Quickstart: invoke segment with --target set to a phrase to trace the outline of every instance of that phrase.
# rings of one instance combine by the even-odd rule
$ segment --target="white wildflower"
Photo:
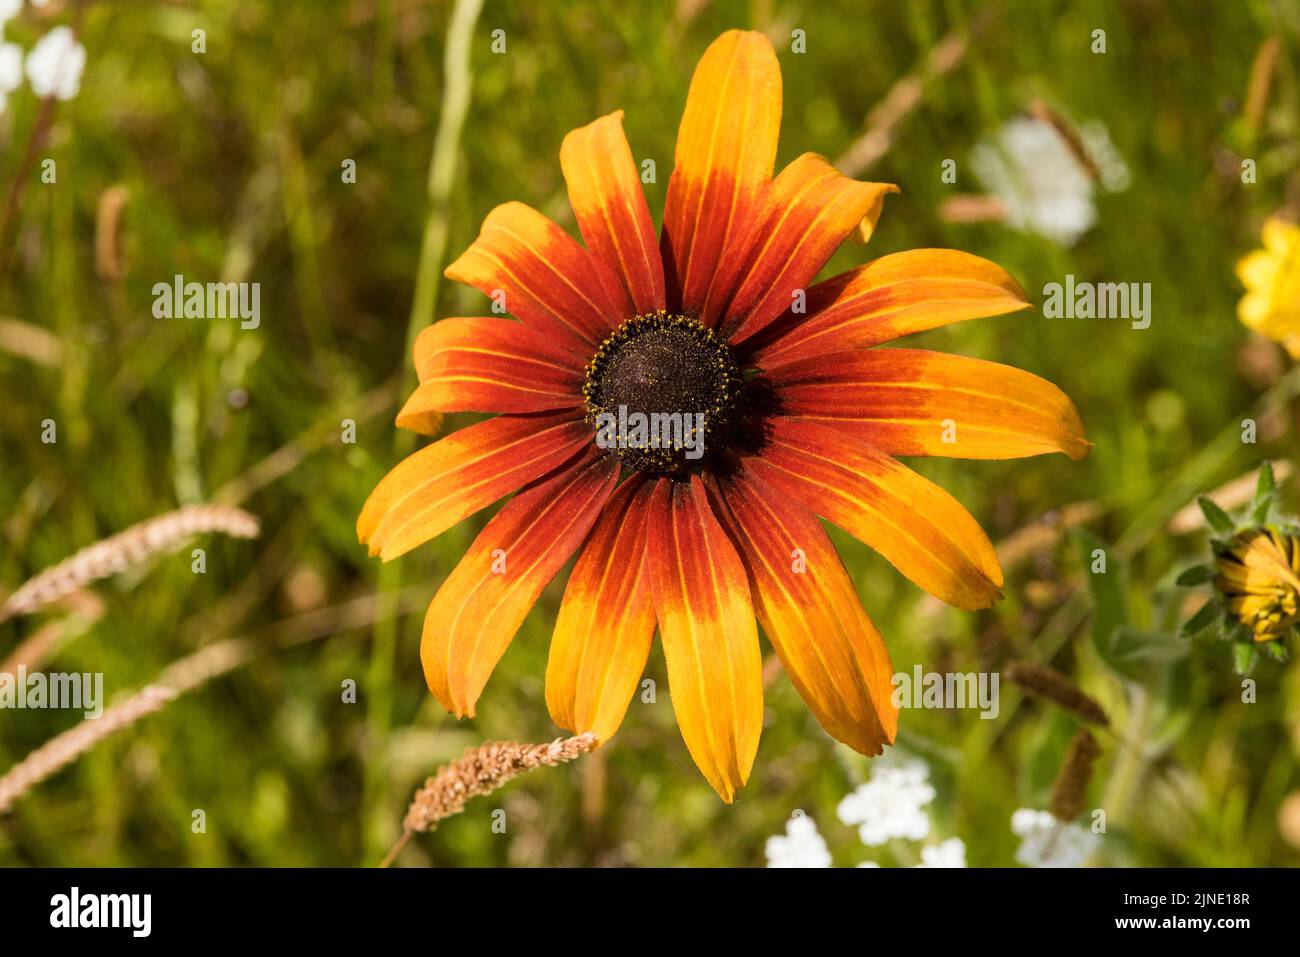
[[[86,60],[86,50],[76,39],[72,30],[66,26],[57,26],[39,40],[27,57],[26,72],[33,91],[41,98],[55,97],[61,100],[70,100],[78,94]]]
[[[8,22],[16,17],[21,10],[23,4],[23,0],[0,0],[0,33],[2,33],[4,27]]]
[[[960,838],[955,837],[944,841],[937,845],[928,846],[921,849],[921,863],[915,866],[925,868],[966,868],[966,849],[964,843]]]
[[[19,88],[22,83],[23,70],[22,66],[23,60],[22,49],[15,44],[0,42],[0,94],[7,94]]]
[[[1007,223],[1017,229],[1038,234],[1070,246],[1095,223],[1097,215],[1093,200],[1094,184],[1088,172],[1058,131],[1048,122],[1028,117],[1017,117],[1004,124],[992,139],[976,145],[971,160],[973,169],[986,188],[1005,206]]]
[[[838,816],[846,824],[859,825],[859,837],[867,846],[878,846],[894,838],[923,839],[930,833],[930,819],[923,808],[935,797],[935,790],[928,782],[928,768],[922,762],[912,762],[898,766],[878,766],[869,780],[843,799],[838,806]]]
[[[1080,868],[1100,845],[1100,837],[1076,824],[1063,824],[1048,812],[1021,807],[1011,817],[1011,830],[1023,839],[1015,859],[1025,866],[1053,868]]]
[[[825,841],[819,832],[812,818],[801,812],[796,812],[786,824],[786,834],[769,837],[766,843],[765,852],[768,868],[831,868],[831,856]]]

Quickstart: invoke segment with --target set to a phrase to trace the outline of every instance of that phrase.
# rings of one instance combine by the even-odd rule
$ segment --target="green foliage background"
[[[765,29],[778,47],[786,93],[778,167],[808,149],[836,158],[862,134],[868,113],[949,31],[980,27],[963,62],[929,85],[868,177],[900,183],[868,251],[846,246],[825,273],[917,245],[960,247],[1005,265],[1033,295],[1063,276],[1153,283],[1152,327],[1015,314],[927,333],[924,346],[1013,363],[1056,382],[1077,402],[1094,448],[1089,459],[915,462],[969,507],[997,542],[1073,503],[1089,503],[1084,537],[1055,534],[1007,569],[1006,601],[979,615],[942,608],[847,535],[835,538],[899,670],[994,671],[1013,657],[1054,663],[1100,699],[1113,716],[1088,803],[1108,812],[1103,865],[1276,865],[1300,863],[1278,832],[1279,804],[1300,786],[1300,671],[1268,662],[1256,674],[1258,703],[1244,705],[1226,648],[1151,637],[1186,616],[1169,580],[1204,550],[1204,533],[1172,534],[1167,521],[1195,495],[1296,450],[1284,360],[1237,324],[1234,262],[1256,244],[1264,216],[1298,197],[1300,9],[1292,2],[871,2],[487,3],[467,44],[474,81],[448,202],[430,204],[426,183],[440,117],[450,3],[407,0],[88,2],[80,28],[89,59],[80,97],[58,106],[40,157],[57,161],[55,185],[22,162],[42,107],[28,89],[14,93],[0,122],[0,185],[26,176],[0,295],[0,315],[51,331],[62,357],[47,365],[0,347],[0,584],[7,589],[97,539],[187,502],[237,499],[265,523],[257,543],[209,539],[207,575],[192,575],[186,551],[97,587],[106,614],[55,657],[51,669],[104,672],[110,698],[151,682],[165,666],[213,642],[244,637],[264,653],[102,745],[25,797],[0,823],[2,865],[369,865],[395,840],[409,794],[432,769],[485,739],[547,740],[558,735],[542,699],[547,644],[565,575],[547,589],[488,686],[475,721],[452,721],[426,693],[417,658],[423,607],[492,510],[383,570],[357,543],[352,524],[368,491],[413,444],[390,424],[409,380],[408,328],[425,229],[447,230],[444,263],[469,244],[490,207],[517,198],[571,224],[557,153],[565,132],[621,107],[634,153],[659,167],[647,197],[658,222],[690,73],[708,42],[731,26]],[[814,815],[840,864],[897,858],[865,850],[833,810],[870,768],[822,732],[783,676],[767,692],[768,722],[750,783],[734,806],[723,806],[694,768],[676,730],[659,650],[647,670],[660,688],[656,705],[634,702],[621,732],[598,756],[532,775],[412,843],[404,865],[754,865],[796,807]],[[936,784],[935,835],[963,837],[972,865],[1013,864],[1012,811],[1044,806],[1075,722],[1004,686],[1001,713],[904,711],[899,747],[928,761]],[[938,209],[955,192],[979,191],[966,163],[973,145],[1039,97],[1076,118],[1103,121],[1134,176],[1126,192],[1098,195],[1099,223],[1071,250],[998,224],[946,224]],[[263,326],[152,318],[152,285],[176,275],[261,282]],[[96,205],[114,184],[127,187],[121,282],[96,278]],[[75,722],[68,712],[0,712],[0,769]],[[1268,112],[1257,129],[1241,118],[1253,57],[1269,35],[1283,42]],[[437,317],[486,313],[480,294],[442,281],[429,286]],[[26,13],[6,34],[24,45],[75,14],[76,2]],[[1111,555],[1098,614],[1080,543]],[[59,613],[0,624],[0,657]],[[1260,444],[1241,444],[1240,420],[1260,418]],[[1258,159],[1259,183],[1240,183],[1239,156]],[[957,186],[939,180],[944,159],[958,160]],[[357,420],[357,444],[340,442],[342,419]],[[341,682],[358,682],[358,704],[340,703]],[[58,422],[58,444],[39,441],[45,418]],[[806,30],[807,53],[789,52],[793,28]],[[206,30],[206,53],[191,53],[191,30]],[[496,807],[507,810],[507,834],[489,828]],[[505,30],[507,53],[490,52],[492,30]],[[343,160],[356,160],[356,184],[340,181]],[[202,808],[208,832],[191,833],[191,811]],[[1096,28],[1107,32],[1106,54],[1089,49]]]

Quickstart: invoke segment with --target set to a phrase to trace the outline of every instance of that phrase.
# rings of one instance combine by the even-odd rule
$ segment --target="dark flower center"
[[[693,317],[657,312],[638,316],[624,323],[602,343],[588,365],[584,393],[588,420],[595,426],[597,444],[610,450],[634,469],[658,474],[681,473],[699,465],[705,456],[725,446],[736,423],[745,381],[727,343]]]

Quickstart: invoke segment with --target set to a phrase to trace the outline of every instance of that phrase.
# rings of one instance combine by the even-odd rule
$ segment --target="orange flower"
[[[867,349],[914,332],[1029,307],[1020,285],[1000,267],[960,251],[920,250],[889,255],[812,286],[813,279],[846,237],[868,237],[891,185],[850,181],[818,155],[804,154],[772,178],[781,110],[781,77],[773,48],[760,33],[730,31],[709,46],[689,87],[659,243],[618,111],[567,135],[559,155],[585,248],[536,210],[516,202],[498,206],[446,276],[500,298],[516,318],[450,318],[424,329],[414,348],[420,384],[397,418],[417,431],[436,413],[466,410],[500,414],[434,442],[396,466],[371,495],[358,521],[359,538],[385,560],[401,555],[504,496],[519,493],[491,520],[435,595],[425,620],[421,656],[429,689],[456,716],[471,716],[484,685],[539,593],[570,557],[577,555],[555,626],[546,678],[547,706],[558,725],[609,740],[629,707],[658,625],[677,719],[690,753],[715,790],[728,802],[750,774],[764,714],[756,617],[797,689],[828,733],[866,755],[878,754],[896,735],[889,656],[817,515],[832,521],[878,551],[918,585],[962,609],[986,608],[1000,596],[1001,572],[989,539],[957,500],[895,459],[907,455],[1006,458],[1059,451],[1081,458],[1088,449],[1074,405],[1051,383],[1004,365],[913,349]],[[695,420],[691,432],[657,444],[615,414]]]

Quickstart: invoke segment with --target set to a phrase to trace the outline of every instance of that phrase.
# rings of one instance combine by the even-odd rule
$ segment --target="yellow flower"
[[[1256,332],[1282,343],[1293,358],[1300,358],[1300,226],[1273,217],[1266,222],[1262,231],[1263,249],[1253,251],[1238,262],[1236,272],[1248,291],[1239,302],[1238,315],[1241,322]]]
[[[1224,597],[1229,612],[1252,631],[1256,642],[1263,642],[1281,637],[1300,621],[1300,538],[1270,529],[1255,528],[1239,533],[1217,557],[1215,586]]]

